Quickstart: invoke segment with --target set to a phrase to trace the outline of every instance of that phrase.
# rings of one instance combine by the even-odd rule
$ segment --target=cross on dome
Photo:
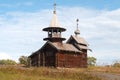
[[[80,34],[80,30],[78,28],[79,23],[78,25],[79,19],[76,20],[77,24],[77,27],[74,33],[75,33],[76,36]]]
[[[60,27],[60,24],[57,17],[56,12],[56,3],[54,3],[54,7],[53,16],[50,24],[49,27]]]

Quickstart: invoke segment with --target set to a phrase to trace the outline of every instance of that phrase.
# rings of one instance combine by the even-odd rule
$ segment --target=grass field
[[[120,70],[118,69],[114,69],[110,68],[112,69],[108,68],[110,69],[103,67],[90,67],[85,69],[77,68],[79,69],[63,68],[41,68],[43,67],[39,68],[27,68],[15,66],[14,67],[12,66],[4,66],[0,67],[0,80],[103,80],[105,79],[96,76],[92,74],[91,73],[91,72],[100,71],[107,73],[120,73]]]

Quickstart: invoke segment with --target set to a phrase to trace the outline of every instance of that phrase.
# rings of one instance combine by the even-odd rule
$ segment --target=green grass
[[[1,67],[0,70],[0,80],[103,80],[97,77],[92,75],[85,72],[80,69],[63,69],[47,68],[30,68],[14,67]]]

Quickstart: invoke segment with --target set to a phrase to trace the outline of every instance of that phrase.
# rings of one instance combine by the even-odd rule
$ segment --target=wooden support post
[[[56,52],[55,57],[55,67],[58,67],[58,57]]]
[[[45,66],[45,53],[43,51],[43,66]]]
[[[30,68],[32,64],[31,62],[31,59],[30,57],[29,66]]]
[[[38,68],[40,65],[40,52],[38,55]]]

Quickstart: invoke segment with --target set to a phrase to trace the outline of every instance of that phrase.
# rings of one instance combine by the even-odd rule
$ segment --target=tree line
[[[4,60],[0,60],[0,65],[12,65],[21,64],[28,67],[29,65],[30,67],[30,58],[27,56],[20,56],[19,60],[18,58],[19,62],[18,64],[16,61],[8,59],[6,60],[2,59]],[[96,66],[96,61],[98,60],[94,57],[88,57],[87,60],[88,66]],[[118,62],[115,62],[110,66],[115,67],[120,67],[120,62],[116,61]]]
[[[30,66],[30,58],[26,56],[20,56],[19,60],[18,58],[19,62],[19,64],[24,64],[22,65],[29,66]],[[13,60],[8,59],[6,60],[2,59],[4,60],[0,60],[0,65],[13,65],[18,64],[18,63],[17,63]],[[88,57],[88,62],[87,60],[88,64],[88,65],[93,66],[95,66],[96,62],[96,58],[94,57]]]
[[[2,59],[4,60],[0,60],[0,65],[13,65],[17,64],[14,60],[6,59],[8,60]]]

